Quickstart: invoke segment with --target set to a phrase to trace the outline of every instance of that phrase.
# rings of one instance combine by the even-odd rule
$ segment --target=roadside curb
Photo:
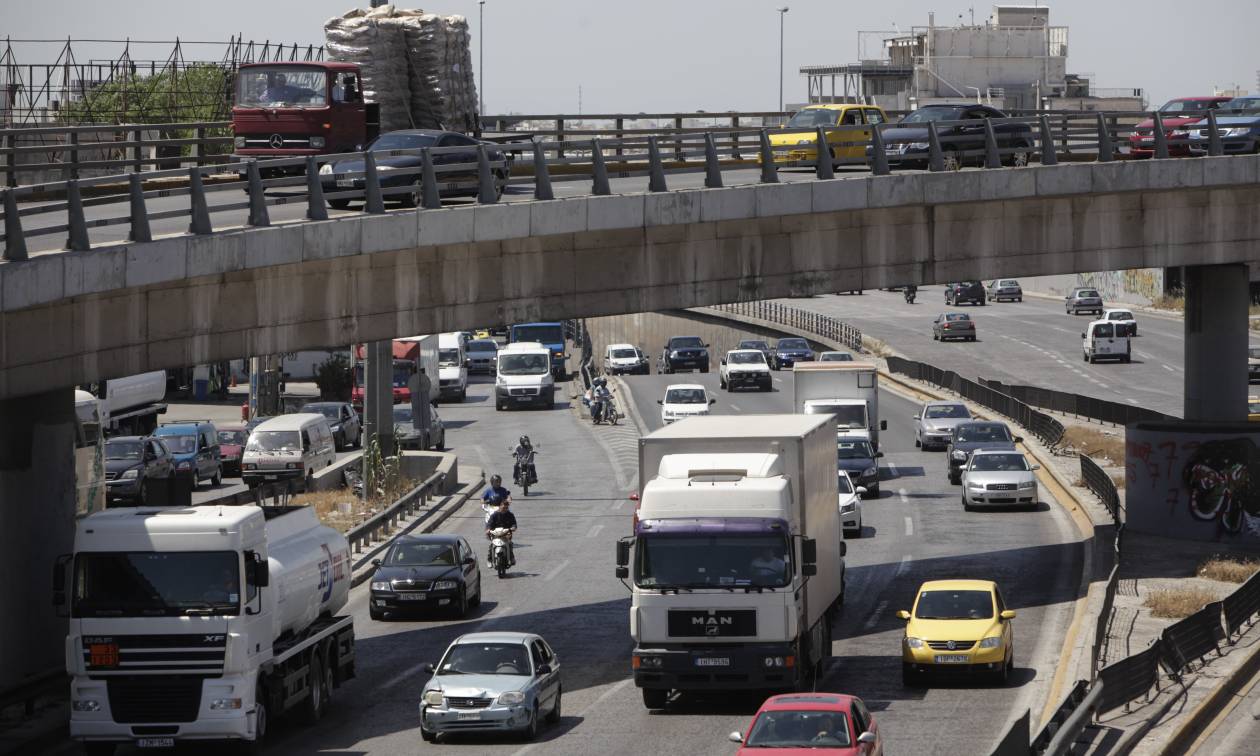
[[[1256,643],[1245,660],[1231,673],[1220,681],[1168,738],[1162,749],[1158,752],[1160,756],[1171,756],[1191,753],[1205,742],[1222,720],[1242,698],[1238,695],[1246,684],[1255,684],[1253,679],[1260,670],[1260,643]]]

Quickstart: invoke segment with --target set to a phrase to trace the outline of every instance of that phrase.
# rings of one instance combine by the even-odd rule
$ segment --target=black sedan
[[[482,597],[480,570],[476,553],[463,537],[447,534],[399,535],[382,559],[372,560],[376,570],[371,576],[369,612],[372,619],[381,621],[389,616],[428,610],[449,610],[463,618],[470,608],[479,605]]]
[[[1013,436],[1005,423],[992,421],[976,421],[961,423],[954,427],[948,447],[949,470],[948,474],[950,483],[956,485],[960,484],[962,471],[966,466],[972,452],[979,450],[990,450],[1013,451],[1017,442],[1022,441],[1021,437]]]
[[[945,304],[955,306],[965,303],[982,306],[986,305],[986,298],[987,294],[984,285],[979,281],[965,281],[946,284],[945,289]]]
[[[161,440],[152,437],[122,436],[109,439],[104,446],[107,503],[122,500],[129,500],[144,506],[154,485],[165,485],[173,473],[173,463],[171,454]]]
[[[867,488],[864,498],[878,498],[880,490],[879,485],[879,472],[877,459],[884,457],[883,453],[874,451],[869,441],[862,439],[839,439],[837,443],[837,469],[847,472],[854,485]]]
[[[436,130],[416,129],[388,132],[381,135],[368,145],[367,150],[376,153],[398,150],[418,150],[424,148],[467,148],[463,150],[433,154],[433,160],[438,184],[458,184],[439,189],[441,196],[478,195],[478,145],[491,143],[458,133]],[[377,171],[381,188],[409,187],[410,191],[384,195],[384,200],[399,200],[404,207],[416,207],[422,202],[422,154],[416,153],[376,156]],[[364,159],[354,157],[323,165],[320,170],[322,189],[325,193],[364,189],[364,176],[345,176],[341,174],[364,171]],[[495,184],[496,196],[501,196],[510,168],[503,166],[493,168],[493,163],[506,161],[505,153],[496,146],[487,148],[487,158],[491,161]],[[332,198],[327,201],[332,208],[344,209],[352,200],[347,198]],[[444,166],[460,166],[454,170],[443,170]],[[415,173],[397,173],[409,169],[415,169]]]
[[[1028,164],[1035,143],[1029,124],[1012,122],[1005,113],[989,106],[977,104],[939,104],[923,106],[912,112],[894,126],[881,131],[889,166],[927,168],[929,156],[929,122],[937,122],[945,170],[956,170],[966,165],[983,165],[985,150],[985,120],[992,121],[1003,164],[1017,166]],[[871,148],[867,147],[868,160],[872,157]],[[943,125],[939,122],[966,122]]]

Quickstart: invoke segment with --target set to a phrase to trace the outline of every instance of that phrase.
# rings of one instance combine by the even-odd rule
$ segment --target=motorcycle
[[[904,292],[904,296],[906,304],[914,304],[917,292],[916,288],[910,287],[905,287]]]
[[[508,528],[496,528],[491,531],[491,563],[496,571],[499,578],[504,578],[510,565],[509,550],[509,544],[512,539],[512,531]]]
[[[611,392],[606,392],[595,397],[590,404],[592,420],[594,424],[606,423],[615,425],[618,419],[618,415]]]

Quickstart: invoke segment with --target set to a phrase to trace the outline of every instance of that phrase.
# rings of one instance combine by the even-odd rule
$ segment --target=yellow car
[[[941,580],[926,582],[920,587],[912,611],[899,611],[896,616],[908,622],[902,644],[902,665],[903,685],[914,685],[922,673],[937,670],[986,673],[1000,684],[1006,683],[1013,667],[1013,639],[1012,622],[1017,613],[1006,608],[995,582],[980,580]]]
[[[480,340],[487,339],[491,339],[492,335],[488,329],[479,329],[474,332],[474,338]]]
[[[1260,422],[1260,397],[1255,396],[1251,396],[1248,401],[1249,413],[1248,421],[1255,422]]]
[[[775,149],[775,164],[788,164],[804,161],[813,164],[816,160],[816,148],[817,130],[818,126],[862,126],[888,121],[884,111],[877,106],[853,104],[822,104],[805,107],[790,118],[784,129],[795,130],[769,134],[771,148],[792,148],[787,150]],[[831,149],[834,159],[856,159],[865,162],[866,146],[870,139],[870,128],[827,132],[827,143],[834,145]]]

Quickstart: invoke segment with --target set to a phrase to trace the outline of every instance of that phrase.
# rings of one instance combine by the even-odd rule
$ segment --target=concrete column
[[[1248,269],[1245,264],[1189,266],[1185,267],[1185,345],[1184,418],[1188,421],[1211,422],[1245,422],[1247,418]]]
[[[72,550],[76,507],[76,492],[81,488],[86,502],[93,491],[93,480],[76,480],[74,389],[64,388],[35,395],[0,401],[0,573],[10,577],[0,583],[0,605],[7,608],[0,615],[0,690],[30,675],[65,666],[63,644],[67,627],[51,602],[51,582],[55,558]],[[85,449],[85,479],[91,470],[92,447]]]
[[[370,443],[374,438],[379,441],[382,456],[391,456],[394,452],[394,440],[392,410],[393,406],[393,391],[392,386],[393,374],[392,341],[378,341],[365,344],[364,375],[364,416],[365,442]]]

